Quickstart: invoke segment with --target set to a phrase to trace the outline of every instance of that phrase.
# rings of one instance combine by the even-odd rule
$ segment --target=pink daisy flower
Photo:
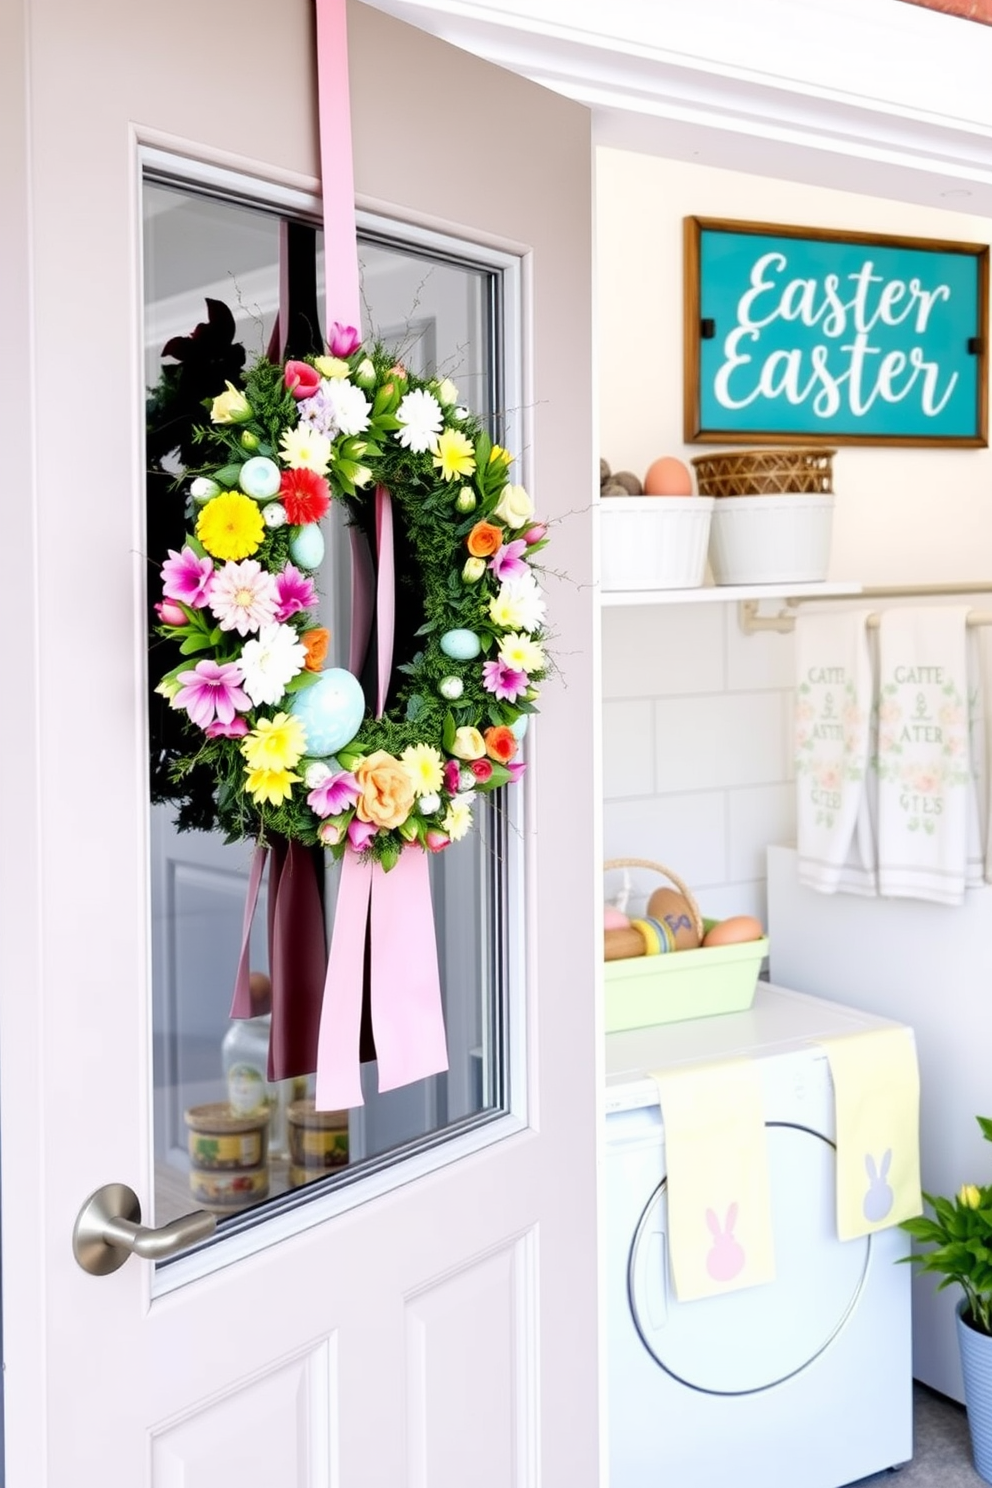
[[[275,578],[275,591],[276,599],[275,620],[279,623],[283,623],[293,615],[310,608],[316,603],[316,590],[312,579],[306,576],[291,563],[287,563],[285,567]]]
[[[206,730],[216,719],[223,724],[232,724],[236,713],[250,711],[251,701],[240,686],[243,676],[240,664],[236,662],[219,664],[213,660],[205,659],[198,662],[193,670],[178,674],[180,689],[175,698],[176,705],[186,710],[192,722]]]
[[[514,702],[527,690],[530,682],[526,672],[514,669],[497,659],[486,661],[483,665],[483,686],[495,695],[496,699]]]
[[[357,780],[351,772],[343,772],[329,776],[308,794],[307,802],[319,817],[337,816],[347,809],[355,806],[361,793]]]
[[[231,721],[226,723],[217,718],[208,725],[205,732],[208,738],[227,738],[234,739],[244,737],[249,731],[247,720],[239,715],[234,717]]]
[[[258,631],[261,626],[271,624],[275,620],[278,600],[276,586],[272,577],[256,560],[248,559],[239,562],[229,561],[215,573],[209,596],[209,607],[217,618],[221,629],[227,631],[235,630],[242,636]]]
[[[190,548],[184,547],[180,554],[170,548],[168,559],[162,564],[163,591],[165,598],[179,601],[193,608],[203,608],[207,603],[214,572],[213,560],[207,556],[201,558]]]
[[[520,556],[526,551],[528,544],[524,539],[516,539],[507,544],[502,544],[490,561],[489,568],[500,581],[525,574],[528,569],[527,562]]]

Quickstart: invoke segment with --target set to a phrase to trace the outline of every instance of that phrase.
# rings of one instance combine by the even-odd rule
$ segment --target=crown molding
[[[895,0],[746,0],[611,0],[610,6],[580,11],[571,0],[365,0],[378,8],[591,107],[596,143],[992,216],[992,30]],[[576,21],[579,14],[595,15],[600,30]]]

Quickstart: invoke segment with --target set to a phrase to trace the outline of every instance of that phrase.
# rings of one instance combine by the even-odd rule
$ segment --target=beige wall
[[[970,242],[989,242],[990,219],[900,203],[601,148],[597,158],[598,313],[601,452],[615,469],[628,468],[641,475],[654,457],[670,453],[686,460],[709,446],[686,447],[682,440],[682,218],[697,215],[920,236]],[[974,580],[992,577],[992,453],[988,450],[841,447],[834,463],[837,496],[831,576],[877,584]]]

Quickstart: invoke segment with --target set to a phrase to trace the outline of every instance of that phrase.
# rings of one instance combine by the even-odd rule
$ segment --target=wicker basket
[[[721,497],[796,494],[832,494],[832,459],[836,449],[798,446],[789,448],[761,448],[717,453],[693,458],[699,495]]]
[[[606,962],[604,966],[604,1020],[606,1033],[610,1033],[747,1010],[753,1002],[762,959],[768,952],[768,937],[756,941]],[[672,871],[650,860],[633,858],[609,860],[603,868],[642,867],[656,871],[672,881],[687,901],[700,933],[711,924],[701,918],[697,903],[683,882]]]

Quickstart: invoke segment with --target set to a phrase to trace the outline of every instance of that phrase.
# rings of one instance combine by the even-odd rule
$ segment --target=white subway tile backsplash
[[[793,633],[761,632],[750,635],[744,633],[739,624],[737,604],[722,605],[727,653],[727,688],[734,692],[790,688],[795,685],[795,646]],[[770,611],[779,608],[780,601],[768,601]]]
[[[647,858],[671,867],[695,893],[703,885],[722,883],[728,876],[726,814],[726,797],[722,791],[607,803],[604,816],[604,846],[606,858],[633,857]],[[652,887],[657,887],[661,879],[648,873],[645,881]]]
[[[728,877],[732,880],[756,880],[765,877],[767,845],[771,842],[789,842],[795,839],[796,795],[794,784],[778,784],[728,792],[729,864]]]
[[[648,700],[632,702],[604,702],[603,773],[605,799],[648,796],[654,793],[654,724],[652,703]]]
[[[723,691],[724,683],[724,605],[710,604],[605,608],[602,613],[602,661],[603,691],[605,699],[671,696]]]
[[[763,926],[767,927],[767,897],[766,882],[764,878],[756,881],[730,882],[718,887],[707,888],[697,896],[704,918],[723,919],[738,915],[751,915],[757,918]]]
[[[782,693],[775,692],[743,694],[731,694],[657,701],[655,708],[657,790],[661,793],[775,783],[784,780],[785,761]]]

